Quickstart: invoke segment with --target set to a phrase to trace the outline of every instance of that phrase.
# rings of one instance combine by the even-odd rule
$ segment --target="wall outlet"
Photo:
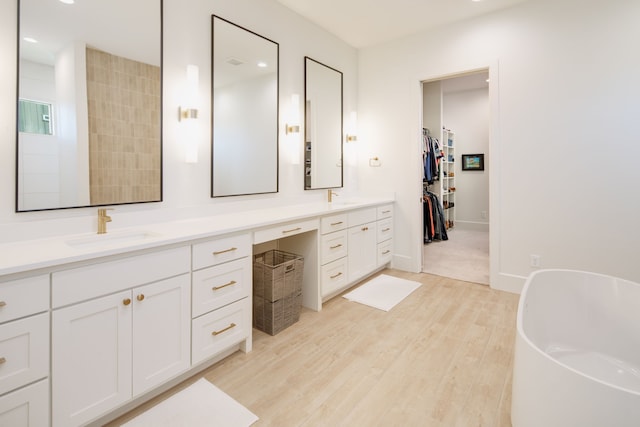
[[[538,255],[531,254],[530,257],[530,263],[531,267],[535,268],[539,268],[540,266],[540,256]]]
[[[480,214],[482,219],[486,219],[487,217],[487,211],[481,211],[481,213]]]

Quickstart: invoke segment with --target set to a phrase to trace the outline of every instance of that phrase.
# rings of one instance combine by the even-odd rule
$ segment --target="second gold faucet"
[[[112,221],[111,217],[107,215],[107,210],[113,210],[114,209],[100,208],[98,210],[98,229],[97,234],[105,234],[107,231],[107,227],[106,223]]]

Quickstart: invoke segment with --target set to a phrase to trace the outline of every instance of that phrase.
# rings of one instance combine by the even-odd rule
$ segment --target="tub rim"
[[[524,302],[530,286],[534,278],[541,273],[556,272],[564,272],[585,274],[602,277],[617,279],[628,283],[640,287],[640,284],[626,279],[601,273],[592,272],[583,270],[569,269],[540,269],[529,274],[526,280],[520,295],[516,319],[517,336],[525,341],[527,345],[548,360],[580,376],[603,385],[623,392],[632,394],[640,397],[640,391],[634,390],[611,383],[594,377],[561,362],[544,351],[530,339],[524,331],[523,322]]]

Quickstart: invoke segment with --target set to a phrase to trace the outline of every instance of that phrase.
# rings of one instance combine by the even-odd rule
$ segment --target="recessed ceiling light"
[[[59,1],[65,4],[74,4],[75,2],[75,0],[61,0]]]
[[[265,68],[267,67],[267,63],[261,61],[257,63],[257,66],[261,68]]]
[[[24,37],[23,40],[30,43],[37,43],[39,42],[35,39],[30,37]]]

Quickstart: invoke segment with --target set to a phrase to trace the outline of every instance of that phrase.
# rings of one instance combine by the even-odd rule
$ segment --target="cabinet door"
[[[354,227],[349,228],[348,241],[348,270],[349,282],[353,282],[374,271],[377,265],[377,229],[375,221]]]
[[[133,395],[136,396],[188,369],[190,360],[190,285],[189,274],[180,276],[137,288],[133,290]]]
[[[13,427],[40,427],[49,425],[49,398],[48,382],[46,379],[0,397],[0,426]]]
[[[52,315],[52,414],[53,426],[67,427],[80,425],[108,411],[131,397],[131,346],[132,310],[131,291],[124,291],[119,293],[54,311]]]

